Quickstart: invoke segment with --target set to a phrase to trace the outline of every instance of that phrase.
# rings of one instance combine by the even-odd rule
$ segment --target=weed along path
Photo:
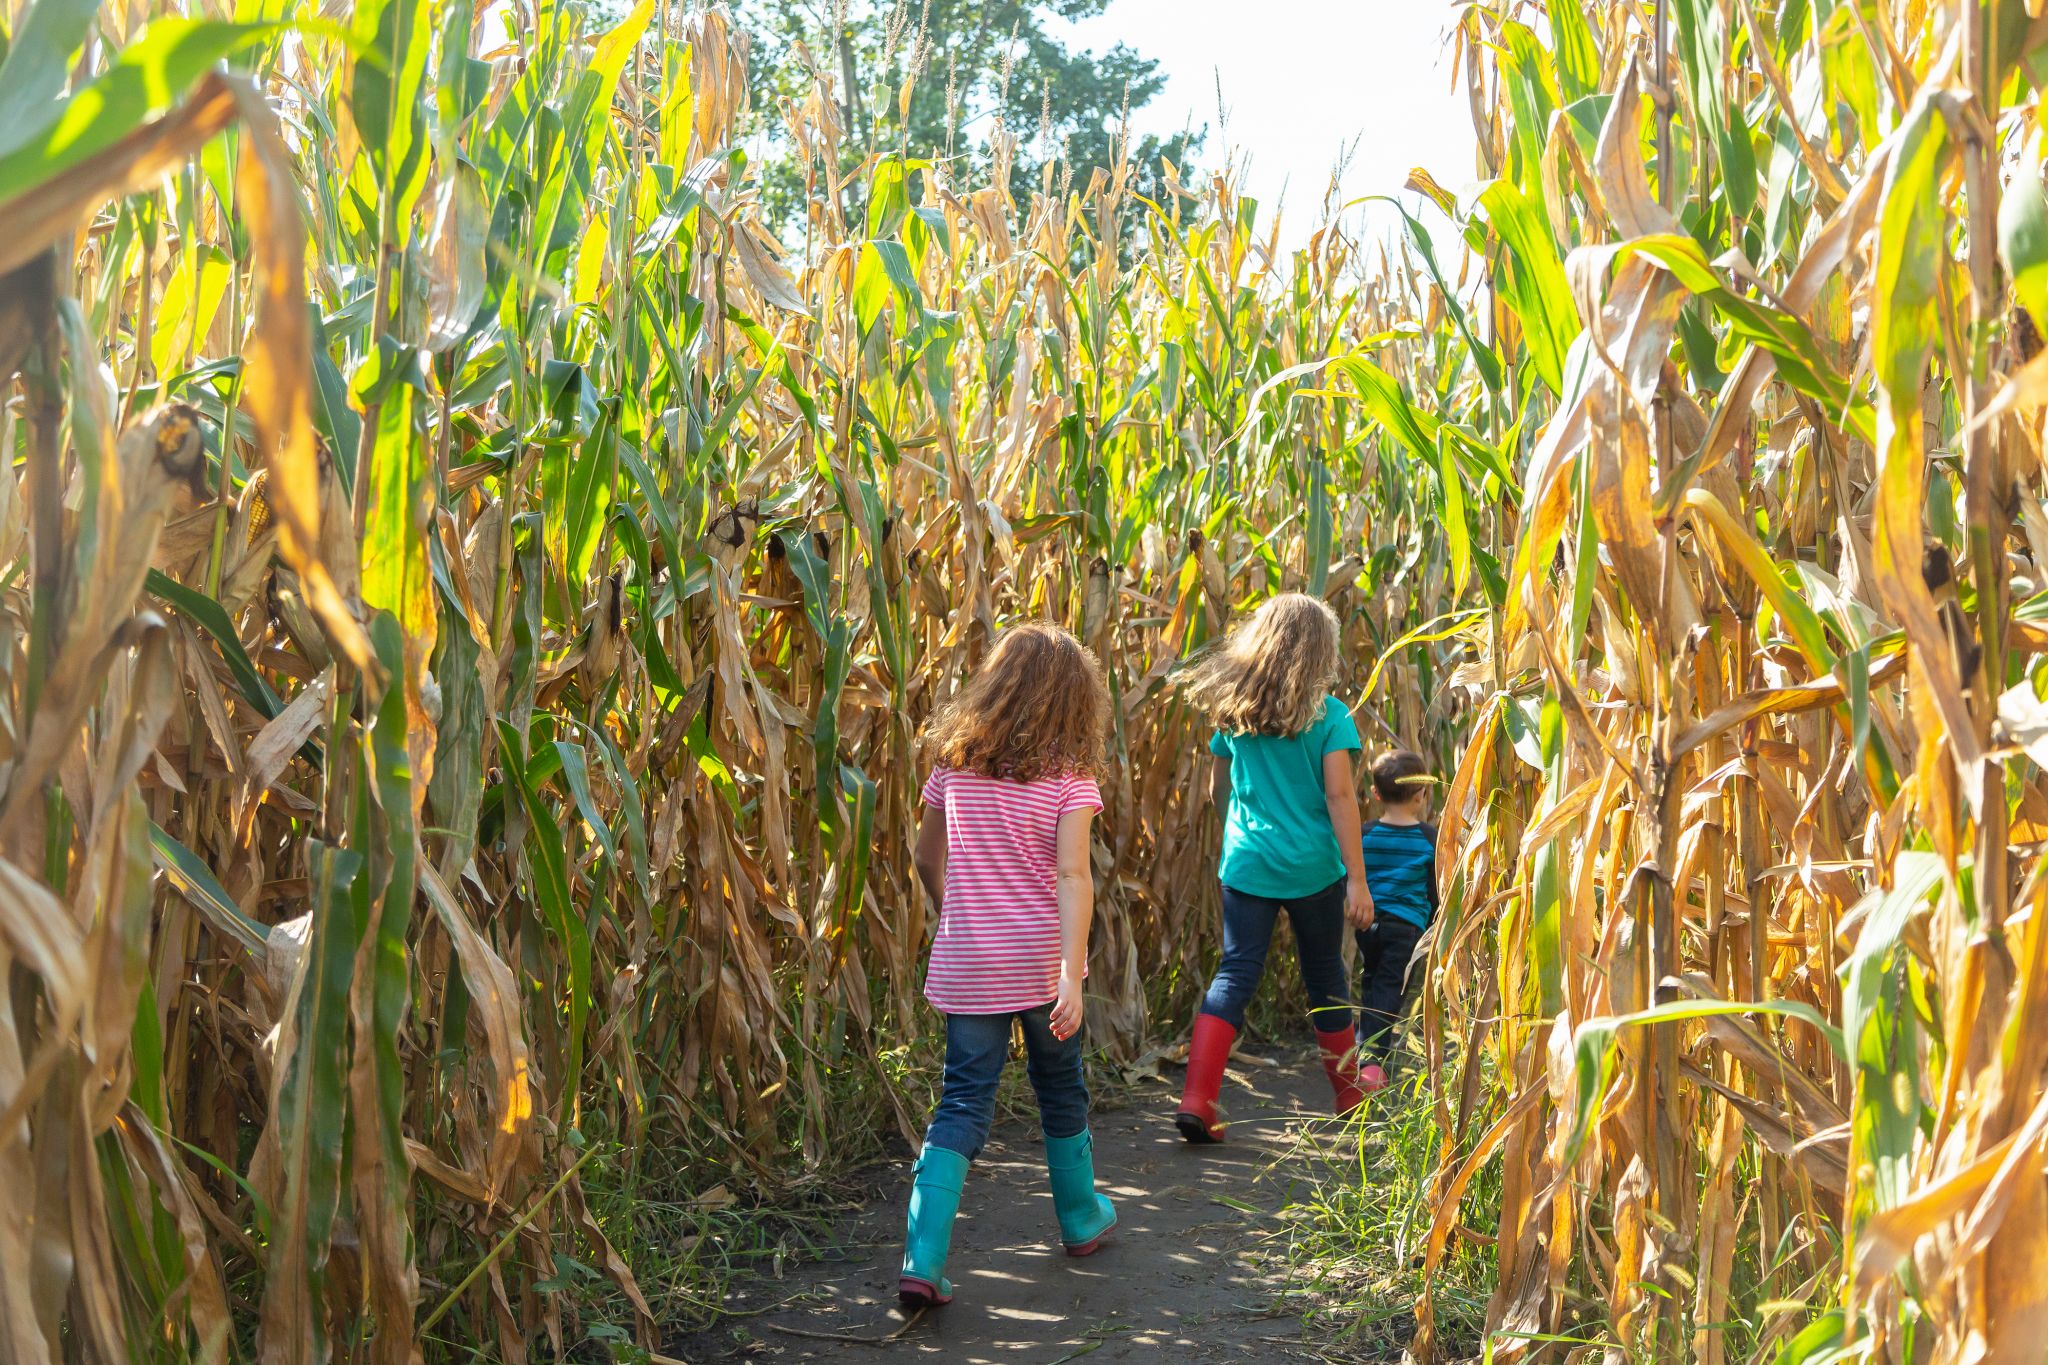
[[[1327,1116],[1327,1085],[1312,1056],[1283,1053],[1233,1060],[1224,1092],[1230,1139],[1220,1146],[1188,1148],[1169,1121],[1178,1086],[1144,1085],[1122,1106],[1098,1108],[1094,1118],[1097,1182],[1119,1207],[1116,1239],[1091,1258],[1069,1259],[1059,1247],[1036,1121],[1003,1121],[968,1177],[947,1270],[957,1290],[954,1303],[907,1321],[894,1302],[909,1181],[907,1161],[869,1173],[870,1198],[838,1228],[839,1258],[789,1269],[780,1280],[757,1281],[733,1307],[749,1315],[680,1345],[689,1362],[744,1360],[830,1363],[920,1359],[959,1365],[1052,1365],[1069,1361],[1286,1362],[1324,1359],[1303,1337],[1299,1313],[1274,1306],[1283,1249],[1271,1242],[1299,1169],[1287,1157],[1311,1123]]]

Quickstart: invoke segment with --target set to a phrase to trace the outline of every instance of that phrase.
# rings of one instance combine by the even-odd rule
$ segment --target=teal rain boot
[[[1118,1220],[1112,1201],[1096,1191],[1092,1155],[1092,1136],[1085,1128],[1079,1135],[1045,1138],[1046,1159],[1062,1241],[1068,1256],[1085,1256],[1097,1251]]]
[[[916,1165],[909,1209],[905,1251],[898,1286],[899,1302],[907,1312],[950,1303],[954,1291],[943,1275],[962,1189],[969,1164],[967,1157],[950,1150],[926,1144]]]

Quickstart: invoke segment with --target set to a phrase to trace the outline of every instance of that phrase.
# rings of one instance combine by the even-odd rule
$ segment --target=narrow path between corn
[[[1187,1147],[1170,1122],[1178,1084],[1141,1086],[1129,1104],[1094,1115],[1097,1184],[1119,1205],[1115,1239],[1094,1257],[1070,1259],[1059,1248],[1036,1124],[1018,1121],[1001,1124],[968,1178],[947,1271],[957,1298],[908,1325],[893,1300],[909,1181],[907,1164],[868,1186],[876,1195],[838,1229],[846,1259],[797,1268],[751,1287],[739,1310],[752,1313],[715,1338],[700,1336],[682,1347],[688,1361],[741,1360],[837,1363],[919,1359],[971,1365],[1056,1365],[1070,1361],[1284,1362],[1323,1359],[1294,1310],[1278,1311],[1272,1299],[1285,1248],[1269,1240],[1300,1173],[1287,1155],[1304,1137],[1304,1125],[1328,1116],[1328,1086],[1312,1054],[1261,1050],[1261,1056],[1233,1059],[1223,1094],[1229,1141],[1218,1146]]]

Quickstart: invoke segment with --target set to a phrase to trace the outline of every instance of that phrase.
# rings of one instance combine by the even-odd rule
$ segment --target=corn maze
[[[1582,6],[1483,0],[1444,13],[1480,164],[1418,169],[1408,184],[1442,213],[1382,244],[1331,222],[1293,253],[1229,178],[1171,166],[1149,199],[1124,161],[1010,191],[1011,129],[956,162],[850,148],[829,70],[781,109],[749,107],[747,37],[720,7],[647,0],[608,28],[571,6],[514,7],[511,45],[481,7],[416,0],[222,10],[41,0],[11,7],[0,102],[0,941],[11,1007],[0,1013],[0,1343],[18,1361],[557,1359],[582,1338],[561,1255],[658,1351],[672,1296],[636,1277],[634,1209],[589,1187],[766,1189],[922,1118],[924,904],[910,873],[922,724],[1007,621],[1049,616],[1081,634],[1110,675],[1116,773],[1100,823],[1090,1029],[1109,1057],[1133,1058],[1185,1016],[1213,947],[1215,826],[1203,800],[1206,730],[1176,689],[1184,661],[1273,591],[1310,590],[1338,608],[1367,744],[1398,739],[1441,763],[1444,903],[1418,1026],[1440,1156],[1417,1254],[1495,1266],[1483,1325],[1494,1360],[2037,1361],[2048,1330],[2048,512],[2043,506],[2048,236],[2037,84],[2048,72],[2048,20],[2017,0],[1597,0]],[[770,221],[744,141],[759,119],[783,129],[807,189],[802,222]],[[1412,1350],[1424,1362],[1470,1351],[1424,1293]]]

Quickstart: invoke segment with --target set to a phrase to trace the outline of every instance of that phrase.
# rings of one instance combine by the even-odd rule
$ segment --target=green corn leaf
[[[1471,526],[1467,515],[1463,475],[1453,451],[1453,445],[1445,436],[1446,429],[1440,427],[1437,434],[1437,470],[1442,499],[1441,516],[1451,562],[1453,586],[1456,594],[1462,594],[1469,583],[1471,568]]]
[[[1796,389],[1819,401],[1824,410],[1862,440],[1875,441],[1875,421],[1872,407],[1826,355],[1804,321],[1772,305],[1734,292],[1722,283],[1697,241],[1677,234],[1639,237],[1622,248],[1616,261],[1632,254],[1643,254],[1671,271],[1686,288],[1703,298],[1730,323],[1732,334],[1774,355],[1780,377]]]
[[[1552,33],[1556,74],[1563,102],[1569,103],[1597,90],[1601,71],[1600,55],[1582,7],[1576,4],[1554,3],[1547,7]]]
[[[1597,583],[1599,539],[1597,520],[1591,512],[1591,462],[1581,456],[1574,469],[1575,495],[1578,509],[1571,605],[1564,658],[1577,658],[1584,643]]]
[[[157,1130],[165,1131],[170,1123],[164,1097],[164,1067],[165,1047],[160,1011],[153,983],[146,973],[140,982],[134,1021],[130,1036],[130,1049],[134,1075],[130,1097],[142,1113]]]
[[[1428,460],[1436,456],[1438,418],[1416,408],[1406,397],[1397,381],[1374,363],[1358,355],[1337,357],[1330,362],[1330,368],[1350,380],[1371,416],[1397,437],[1416,458]]]
[[[278,1250],[266,1267],[265,1300],[289,1303],[309,1293],[318,1298],[320,1273],[327,1256],[346,1183],[349,1055],[348,1019],[351,978],[369,902],[367,869],[362,854],[313,841],[306,852],[313,901],[296,1012],[289,1037],[279,1056],[278,1106],[272,1120],[277,1133],[282,1193],[272,1211],[272,1237]]]
[[[59,114],[0,156],[0,203],[6,202],[107,149],[147,121],[173,107],[198,78],[225,57],[278,31],[272,24],[239,24],[177,18],[157,18],[123,49],[103,74],[65,101]]]
[[[623,841],[628,869],[644,903],[653,903],[655,899],[645,823],[644,807],[640,791],[623,754],[601,730],[592,735],[621,793],[619,810],[623,827]],[[657,932],[664,927],[657,921]]]
[[[252,956],[260,960],[267,950],[266,929],[247,918],[201,859],[177,839],[152,822],[150,829],[151,854],[173,889],[201,912],[211,928],[243,947]]]
[[[1554,394],[1563,394],[1562,374],[1566,355],[1581,326],[1554,236],[1539,204],[1508,181],[1496,179],[1479,192],[1478,201],[1512,259],[1505,296],[1519,319],[1537,372]]]
[[[564,833],[557,815],[548,807],[529,772],[520,735],[507,720],[497,721],[500,761],[529,821],[526,836],[532,894],[566,956],[569,975],[564,991],[568,1016],[567,1051],[561,1094],[572,1097],[578,1094],[584,1044],[584,1029],[592,996],[592,951],[588,927],[572,901]]]
[[[1875,1180],[1858,1183],[1855,1199],[1858,1217],[1896,1205],[1910,1189],[1920,1104],[1917,1024],[1903,998],[1902,936],[1909,921],[1921,912],[1946,875],[1941,859],[1932,853],[1907,851],[1898,855],[1891,888],[1871,891],[1853,913],[1861,921],[1856,945],[1843,965],[1842,1030],[1857,1072],[1852,1157],[1872,1164]]]
[[[410,235],[415,212],[430,162],[423,103],[432,30],[430,11],[424,0],[361,0],[354,9],[353,30],[361,49],[355,61],[351,89],[351,111],[381,197],[379,229],[385,241],[399,241]]]
[[[409,637],[431,642],[436,619],[426,544],[434,494],[431,458],[422,427],[422,393],[416,381],[418,353],[408,349],[394,353],[394,381],[383,388],[376,406],[378,427],[371,468],[371,502],[363,540],[362,597],[368,607],[393,612]]]
[[[72,57],[83,43],[100,6],[100,0],[35,0],[15,25],[0,70],[0,157],[5,157],[46,127],[62,107],[60,98],[70,71]]]
[[[402,1282],[411,1277],[409,1161],[405,1145],[406,1073],[400,1051],[411,990],[409,931],[416,891],[418,839],[414,819],[414,776],[408,749],[408,703],[404,684],[388,686],[365,739],[375,804],[359,808],[369,821],[355,833],[366,845],[378,848],[386,865],[363,931],[366,939],[351,989],[355,1057],[351,1084],[352,1154],[356,1164],[379,1173],[377,1179],[356,1182],[358,1222],[367,1244],[374,1229],[403,1263],[382,1256],[365,1260],[364,1274],[388,1292],[408,1293]],[[370,623],[370,636],[384,669],[393,680],[404,677],[406,644],[400,622],[389,613],[379,613]]]
[[[583,746],[567,741],[554,741],[553,748],[559,759],[561,773],[583,821],[591,829],[614,869],[619,865],[618,848],[610,826],[601,813],[591,791],[588,770],[588,756]]]
[[[597,426],[573,458],[564,457],[566,468],[566,499],[564,509],[563,568],[570,582],[580,583],[588,579],[608,514],[615,484],[620,441],[615,422],[615,404],[608,402]]]
[[[1533,863],[1529,928],[1529,957],[1536,969],[1538,1017],[1552,1019],[1564,1008],[1565,950],[1563,942],[1564,839],[1551,838],[1538,847]],[[1553,810],[1565,794],[1567,779],[1562,708],[1554,696],[1542,700],[1536,735],[1546,781],[1539,802],[1539,816]]]
[[[1438,264],[1430,235],[1420,221],[1398,199],[1386,198],[1382,201],[1393,205],[1401,215],[1408,240],[1437,288],[1446,310],[1469,349],[1471,358],[1488,390],[1496,395],[1501,392],[1503,381],[1500,359],[1494,351],[1479,340],[1464,305]]]
[[[1566,1147],[1566,1164],[1576,1161],[1591,1131],[1597,1108],[1612,1081],[1618,1034],[1623,1029],[1721,1016],[1764,1014],[1804,1020],[1818,1031],[1838,1058],[1846,1055],[1844,1035],[1810,1005],[1800,1001],[1739,1002],[1708,1000],[1671,1002],[1621,1016],[1603,1016],[1587,1020],[1574,1031],[1574,1092],[1573,1119]]]
[[[660,109],[658,148],[660,161],[670,167],[680,169],[689,165],[695,102],[687,46],[670,43],[663,53],[664,98]]]
[[[1674,33],[1686,59],[1682,64],[1692,79],[1695,110],[1715,148],[1720,194],[1737,223],[1747,220],[1754,208],[1757,192],[1755,157],[1744,109],[1731,105],[1724,92],[1728,59],[1729,35],[1722,19],[1728,8],[1705,0],[1675,0]]]
[[[1816,676],[1832,672],[1837,656],[1828,641],[1822,620],[1799,590],[1798,583],[1785,572],[1732,513],[1710,492],[1696,488],[1686,495],[1685,506],[1712,524],[1727,552],[1753,580],[1791,634]]]
[[[893,236],[910,213],[909,176],[913,164],[899,155],[889,155],[880,159],[874,166],[868,186],[867,236],[873,240]]]
[[[456,592],[436,554],[435,570],[441,598],[441,615],[431,667],[442,693],[442,715],[437,725],[433,769],[426,800],[434,823],[449,836],[452,845],[445,851],[452,865],[462,866],[474,851],[483,788],[488,730],[488,702],[478,673],[480,650]]]
[[[1773,1365],[1832,1365],[1854,1358],[1854,1346],[1845,1344],[1846,1317],[1840,1308],[1830,1308],[1788,1339],[1775,1355]]]
[[[618,24],[593,45],[589,66],[578,76],[571,96],[561,112],[557,155],[546,168],[536,214],[533,246],[543,263],[580,238],[580,214],[593,182],[598,155],[610,126],[611,108],[624,67],[645,30],[652,13],[652,0],[641,0]],[[556,278],[563,272],[545,268],[544,274]]]
[[[836,951],[843,954],[846,931],[864,901],[873,846],[876,785],[859,767],[842,763],[838,767],[840,796],[850,813],[843,844],[846,867],[835,906],[835,939],[839,946]]]
[[[2048,325],[2048,191],[2044,188],[2038,168],[2023,166],[2005,189],[1998,218],[1999,251],[2019,300],[2038,324]]]
[[[1540,196],[1544,137],[1553,110],[1559,106],[1559,94],[1553,72],[1553,58],[1526,24],[1512,21],[1499,24],[1501,87],[1513,116],[1510,125],[1510,175],[1516,185],[1531,199]]]
[[[1447,439],[1454,453],[1462,452],[1461,464],[1468,460],[1477,470],[1468,471],[1481,486],[1476,492],[1481,495],[1468,499],[1476,505],[1491,497],[1513,505],[1519,504],[1522,493],[1508,454],[1519,438],[1519,426],[1510,429],[1504,440],[1505,450],[1480,436],[1466,425],[1445,423],[1439,427],[1440,434]],[[1489,477],[1493,484],[1484,483]]]
[[[1309,592],[1319,595],[1325,590],[1333,549],[1333,527],[1329,471],[1322,459],[1311,457],[1306,461],[1307,503],[1305,545],[1309,566]]]
[[[168,604],[199,626],[218,646],[233,678],[245,698],[267,718],[274,718],[283,708],[283,702],[256,669],[224,609],[210,597],[175,581],[152,568],[146,578],[146,590]]]

